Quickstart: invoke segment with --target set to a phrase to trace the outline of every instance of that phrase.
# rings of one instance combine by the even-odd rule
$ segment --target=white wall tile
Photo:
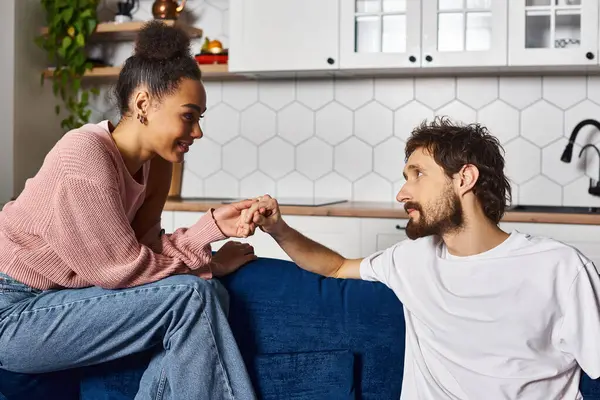
[[[239,197],[239,183],[237,179],[223,170],[221,170],[205,180],[204,189],[204,196],[211,197]]]
[[[207,95],[207,110],[215,106],[222,101],[222,82],[216,81],[205,81],[204,85]]]
[[[457,79],[457,99],[474,109],[479,109],[497,99],[498,97],[498,81],[496,78],[466,77],[461,77]]]
[[[316,198],[344,198],[350,200],[352,199],[352,184],[345,178],[335,172],[333,172],[315,181],[314,192]]]
[[[521,118],[521,135],[528,139],[540,147],[547,145],[563,135],[564,123],[562,110],[544,100],[542,100],[522,111]]]
[[[374,92],[373,89],[373,79],[339,79],[335,81],[335,100],[339,103],[353,110],[358,108],[364,105],[373,99]]]
[[[224,144],[239,135],[240,125],[240,117],[238,112],[228,105],[224,103],[220,103],[206,112],[206,114],[203,120],[203,129],[205,136],[210,138],[220,144]]]
[[[363,107],[355,111],[354,134],[370,145],[375,145],[381,142],[393,134],[393,112],[374,100]]]
[[[379,78],[375,80],[375,99],[380,103],[392,110],[395,110],[414,99],[414,79],[410,78]]]
[[[456,90],[456,80],[453,78],[418,78],[415,83],[415,98],[423,104],[433,109],[437,109],[450,102],[455,98]]]
[[[361,141],[355,138],[351,138],[335,148],[334,159],[334,168],[341,175],[352,181],[354,181],[372,170],[372,147]]]
[[[374,150],[374,171],[385,178],[392,182],[396,181],[402,178],[403,170],[405,163],[405,142],[395,137],[393,137],[378,145]]]
[[[433,119],[434,115],[433,111],[417,101],[412,101],[395,112],[394,117],[394,135],[404,140],[407,140],[411,134],[412,130],[419,125],[425,120],[429,122]]]
[[[264,142],[276,134],[276,113],[261,103],[256,103],[243,111],[241,119],[241,135],[258,145]]]
[[[311,180],[315,180],[323,176],[332,171],[333,165],[333,151],[330,145],[318,138],[312,138],[296,147],[296,169]]]
[[[562,205],[562,187],[556,183],[543,176],[539,175],[520,186],[519,193],[519,198],[520,204],[537,205]]]
[[[257,148],[249,141],[243,138],[237,138],[227,144],[223,148],[223,170],[238,178],[242,178],[257,169]]]
[[[587,98],[593,101],[598,104],[600,104],[600,76],[587,76]]]
[[[587,88],[586,76],[548,76],[543,78],[543,98],[549,102],[564,110],[578,103],[586,98]]]
[[[295,82],[291,80],[268,80],[259,82],[259,101],[264,104],[275,110],[279,110],[295,100]]]
[[[266,175],[260,171],[255,171],[255,172],[244,178],[240,181],[240,196],[246,198],[253,198],[262,195],[267,194],[274,195],[275,191],[275,181],[270,178]]]
[[[277,129],[279,135],[288,141],[293,144],[297,144],[307,139],[313,135],[315,129],[314,112],[300,103],[294,102],[278,112],[278,125]]]
[[[435,113],[435,115],[440,116],[446,116],[450,118],[453,122],[461,124],[469,124],[476,121],[476,114],[475,110],[464,104],[459,101],[455,100],[439,109]]]
[[[571,183],[564,186],[563,197],[563,204],[578,206],[587,206],[600,207],[600,197],[591,195],[588,193],[589,183],[589,178],[584,175]]]
[[[499,84],[499,97],[511,105],[519,109],[523,109],[542,98],[542,81],[541,77],[500,77]]]
[[[392,185],[389,181],[374,173],[370,173],[370,174],[360,179],[354,183],[354,192],[353,201],[369,201],[388,202],[393,200],[393,190]]]
[[[282,197],[293,197],[314,198],[314,182],[299,173],[295,171],[284,177],[277,182],[276,189],[277,196]]]
[[[509,143],[505,146],[506,153],[505,158],[505,172],[506,176],[519,185],[534,177],[540,173],[540,162],[541,158],[540,149],[531,143],[521,138],[517,138]]]
[[[577,145],[574,146],[572,161],[569,163],[563,163],[560,158],[568,141],[565,137],[549,145],[542,150],[542,171],[545,176],[562,185],[565,185],[584,175],[585,171],[585,165],[577,159],[581,147]]]
[[[298,80],[296,90],[296,99],[301,103],[314,110],[320,109],[322,107],[333,100],[334,96],[334,84],[332,79],[317,79],[313,80]]]
[[[258,98],[258,85],[256,81],[227,81],[223,83],[222,93],[223,101],[239,111],[243,110],[256,102]]]
[[[274,179],[279,179],[291,172],[294,168],[294,147],[280,138],[276,137],[261,145],[259,149],[259,156],[258,160],[260,169],[267,175]]]
[[[201,178],[204,178],[216,172],[221,169],[221,146],[208,138],[201,138],[203,139],[196,140],[192,146],[190,146],[189,151],[185,156],[185,166]]]
[[[352,112],[345,107],[335,102],[332,102],[316,113],[316,134],[321,138],[330,144],[336,145],[352,135],[353,131],[353,127]]]
[[[194,170],[189,169],[186,162],[184,165],[184,169],[182,173],[182,179],[181,196],[185,198],[188,197],[204,197],[204,182],[200,177],[196,175]]]
[[[520,132],[520,120],[519,111],[501,100],[497,100],[478,111],[478,121],[483,125],[495,136],[500,140],[501,144],[504,144],[518,136]]]

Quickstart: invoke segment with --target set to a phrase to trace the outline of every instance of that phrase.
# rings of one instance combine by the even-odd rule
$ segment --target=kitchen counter
[[[373,218],[407,219],[407,215],[400,203],[374,202],[351,202],[322,206],[281,206],[282,215],[327,216]],[[571,224],[600,225],[600,213],[571,213],[549,212],[507,211],[504,216],[502,222],[548,223]],[[167,201],[164,208],[165,211],[185,211],[204,212],[212,208],[216,208],[224,204],[217,202],[196,200],[173,199]]]

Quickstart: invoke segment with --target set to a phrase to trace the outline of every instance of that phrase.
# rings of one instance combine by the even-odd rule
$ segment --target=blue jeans
[[[141,379],[136,399],[256,399],[254,391],[225,313],[227,293],[217,280],[208,281],[189,275],[172,276],[156,282],[127,289],[108,290],[97,287],[39,291],[0,273],[0,368],[10,371],[25,373],[42,373],[102,363],[152,348],[159,348]]]

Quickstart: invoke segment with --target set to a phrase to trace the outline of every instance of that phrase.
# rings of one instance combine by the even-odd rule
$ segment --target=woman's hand
[[[233,241],[228,241],[213,255],[211,268],[213,276],[220,277],[227,275],[237,270],[242,266],[249,262],[257,259],[253,248],[250,244]]]
[[[246,222],[242,216],[242,212],[243,212],[259,201],[256,199],[251,199],[225,205],[218,208],[213,211],[213,216],[219,228],[224,235],[228,237],[232,237],[245,238],[254,234],[256,226],[252,221]]]

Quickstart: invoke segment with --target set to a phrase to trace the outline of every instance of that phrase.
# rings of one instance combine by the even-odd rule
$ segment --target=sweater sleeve
[[[169,236],[161,235],[162,253],[156,253],[149,246],[139,243],[123,209],[120,194],[116,188],[84,177],[66,174],[62,176],[52,203],[52,220],[46,232],[46,239],[51,247],[73,271],[91,284],[106,288],[118,288],[135,286],[155,281],[174,274],[193,272],[198,275],[211,276],[209,264],[211,260],[210,243],[224,238],[213,218],[210,211],[189,228],[181,228]]]

